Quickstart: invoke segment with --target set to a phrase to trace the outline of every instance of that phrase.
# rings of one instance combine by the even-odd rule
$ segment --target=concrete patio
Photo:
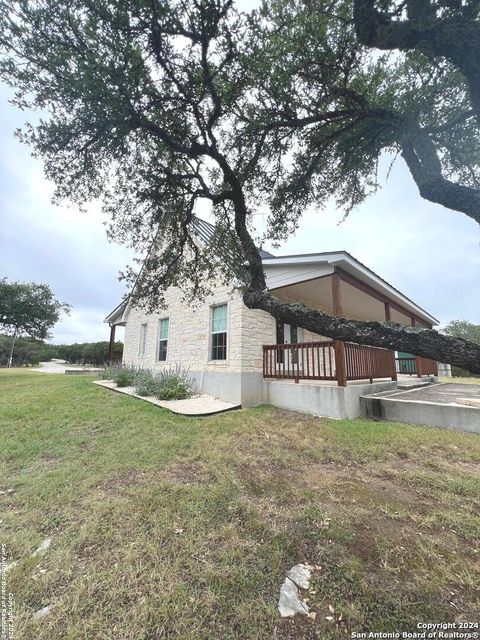
[[[360,397],[360,402],[363,414],[367,417],[379,420],[387,420],[449,428],[461,431],[468,431],[480,434],[480,385],[470,384],[442,383],[435,383],[420,388],[383,391],[371,394],[366,394]]]

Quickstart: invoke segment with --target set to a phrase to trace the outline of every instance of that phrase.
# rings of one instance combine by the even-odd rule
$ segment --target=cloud
[[[44,177],[41,162],[32,158],[28,149],[12,136],[14,128],[23,124],[26,116],[6,103],[6,90],[0,93],[0,116],[3,125],[0,130],[0,211],[1,215],[0,238],[0,274],[12,280],[23,280],[49,283],[58,298],[73,305],[73,313],[56,326],[53,332],[55,342],[89,341],[107,339],[109,330],[102,322],[106,314],[118,304],[126,289],[118,280],[118,272],[132,259],[132,252],[122,247],[108,242],[99,205],[94,203],[84,214],[72,206],[54,206],[51,202],[53,187]]]

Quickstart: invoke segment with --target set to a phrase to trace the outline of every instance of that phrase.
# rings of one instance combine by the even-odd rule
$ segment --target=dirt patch
[[[174,484],[186,485],[193,484],[212,484],[216,479],[214,475],[200,463],[194,462],[185,462],[187,461],[177,463],[166,468],[162,473],[161,476]]]
[[[107,479],[96,485],[96,489],[102,493],[112,496],[116,496],[125,495],[126,491],[133,486],[139,486],[137,484],[149,482],[151,478],[150,474],[135,470],[129,471]]]
[[[368,516],[357,522],[355,524],[351,539],[347,544],[348,551],[373,568],[377,568],[381,563],[381,557],[378,542],[379,538],[388,540],[389,545],[399,548],[405,546],[407,538],[414,533],[403,524],[405,523],[390,519],[386,516],[374,515],[369,514]]]
[[[388,478],[382,477],[374,478],[368,484],[372,492],[380,499],[383,497],[396,502],[413,507],[417,510],[417,506],[430,504],[423,495],[413,489],[409,489],[402,486],[397,482]]]

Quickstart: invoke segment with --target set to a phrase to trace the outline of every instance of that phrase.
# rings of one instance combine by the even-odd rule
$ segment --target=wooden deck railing
[[[348,380],[354,380],[382,378],[389,378],[396,380],[396,371],[394,353],[385,349],[340,341],[323,341],[306,343],[267,345],[263,345],[263,378],[305,380],[337,380],[339,386],[346,386]]]
[[[418,356],[414,356],[410,357],[396,358],[396,367],[397,373],[415,375],[418,377],[422,377],[424,375],[438,375],[438,364],[436,361],[426,358]]]
[[[334,345],[332,341],[291,344],[263,345],[263,378],[271,378],[303,379],[322,380],[336,380],[336,374]]]

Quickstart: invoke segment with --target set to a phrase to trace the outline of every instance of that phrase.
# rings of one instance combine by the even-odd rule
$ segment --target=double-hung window
[[[224,304],[212,307],[211,322],[211,360],[226,360],[227,356],[227,304]]]
[[[167,359],[167,355],[169,332],[169,318],[164,318],[159,321],[158,348],[158,361],[165,362]]]
[[[145,356],[146,344],[147,327],[147,323],[143,323],[140,327],[139,348],[138,353],[139,357],[141,357]]]

